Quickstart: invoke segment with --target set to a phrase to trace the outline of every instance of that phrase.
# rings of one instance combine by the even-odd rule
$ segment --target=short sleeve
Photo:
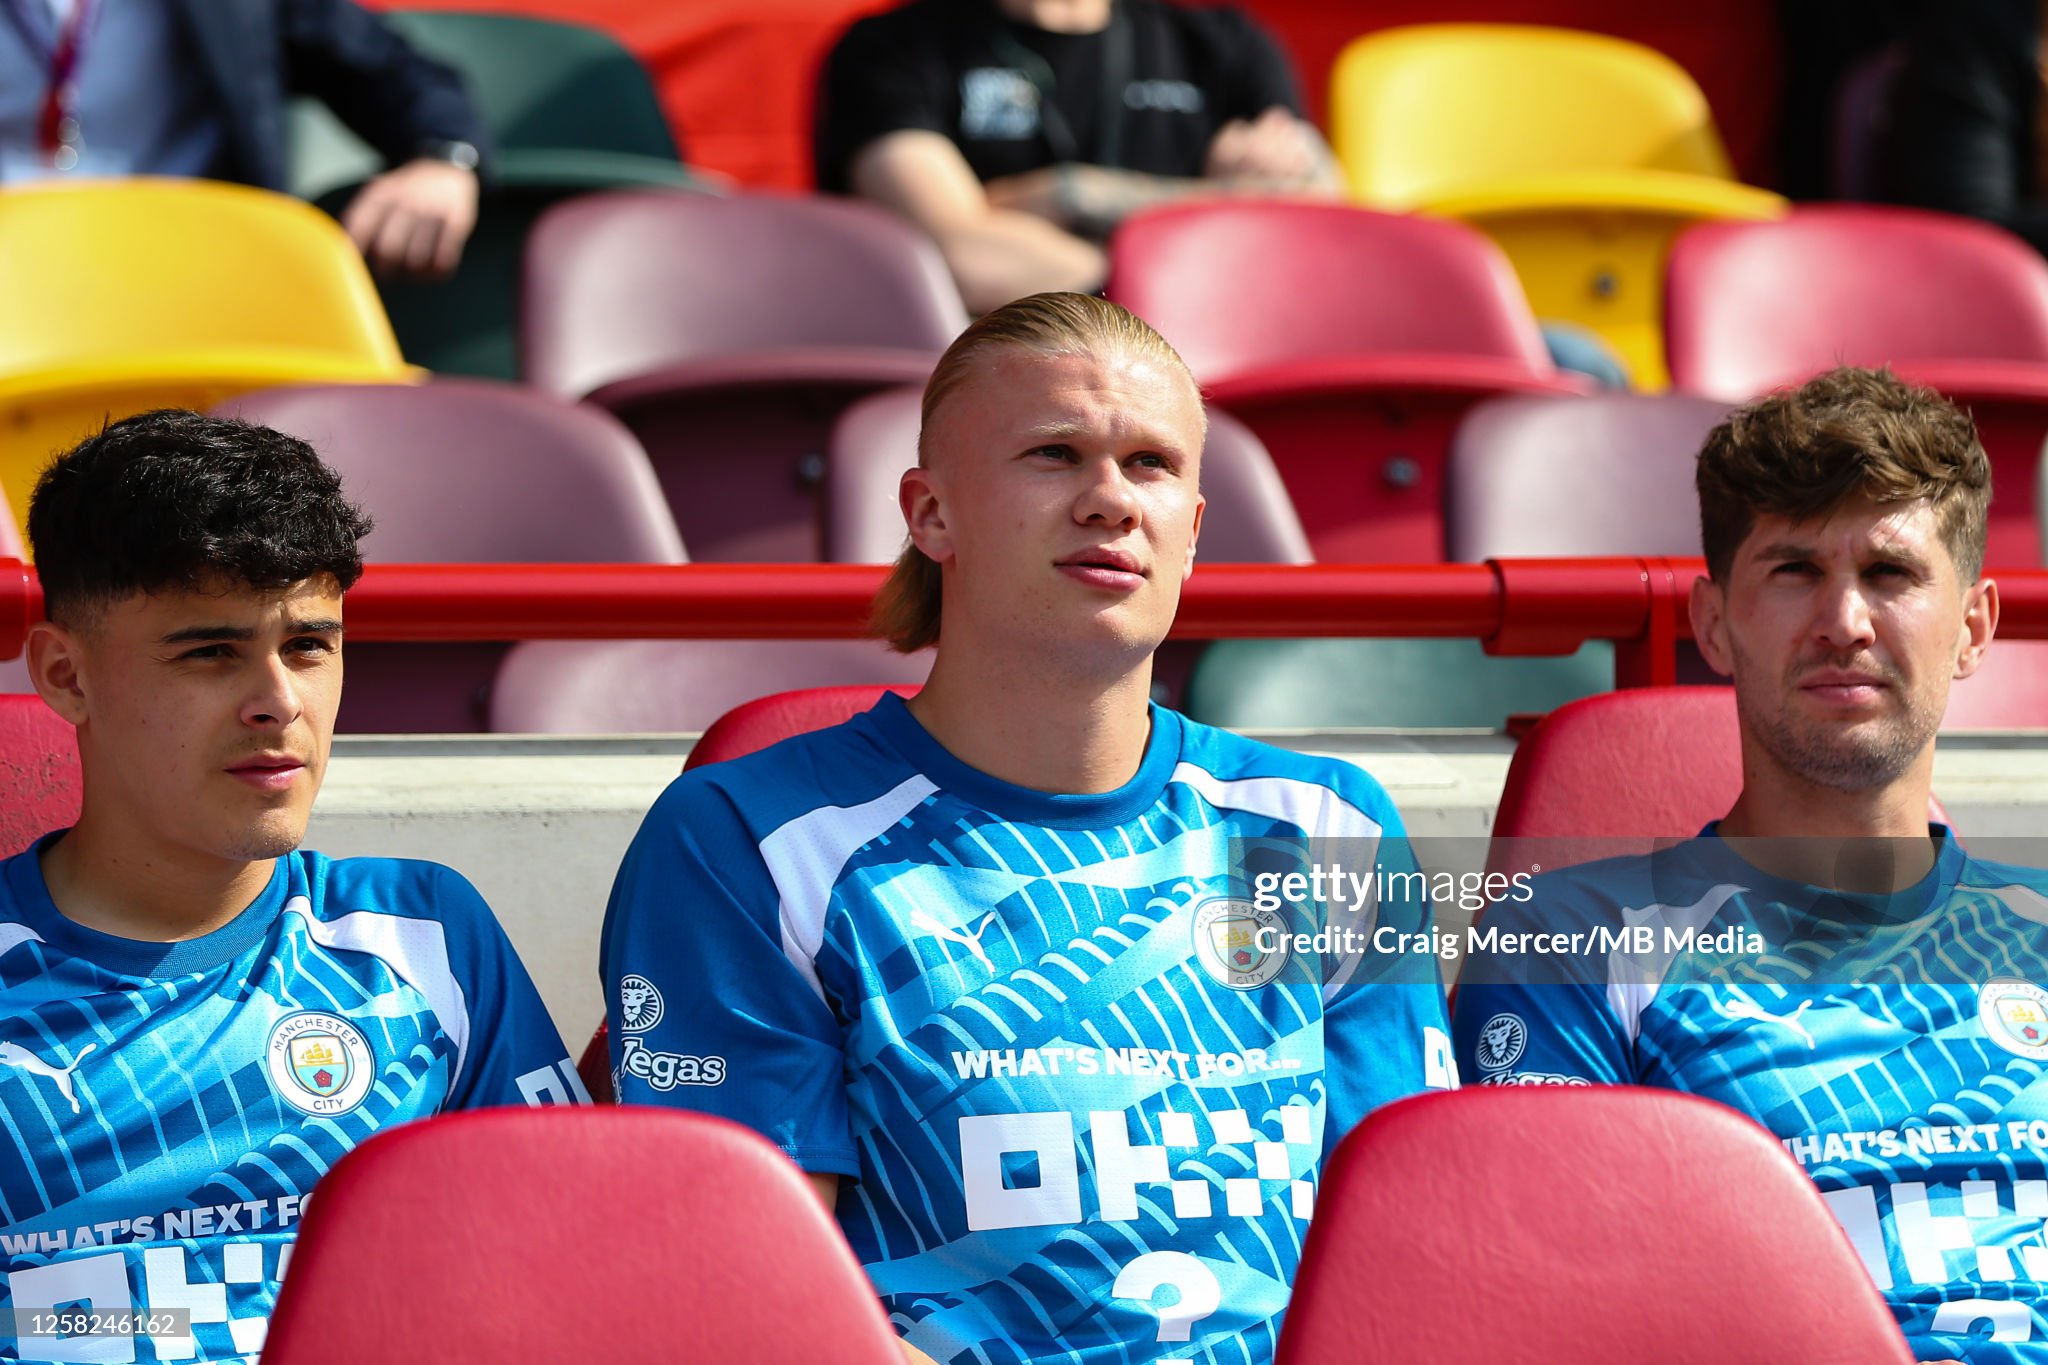
[[[623,859],[606,913],[600,968],[609,1025],[611,1061],[621,1103],[673,1106],[720,1115],[760,1132],[809,1172],[858,1174],[847,1115],[843,1027],[824,997],[809,957],[783,930],[780,896],[761,854],[726,792],[700,772],[678,779],[650,811]]]
[[[1474,923],[1471,938],[1475,949],[1463,968],[1455,998],[1453,1038],[1461,1074],[1467,1084],[1625,1084],[1634,1082],[1633,1040],[1610,1000],[1606,971],[1592,929],[1599,917],[1580,900],[1586,889],[1570,877],[1534,879],[1528,900],[1503,899]]]
[[[543,1000],[500,924],[472,883],[451,869],[430,864],[434,901],[450,947],[451,965],[467,1005],[467,1045],[443,1109],[456,1110],[505,1105],[535,1106],[585,1104],[590,1101]]]
[[[820,191],[850,193],[852,163],[864,147],[889,133],[914,129],[951,135],[945,97],[943,65],[927,43],[906,40],[906,26],[897,15],[858,21],[830,51],[822,73],[814,133],[814,170]]]

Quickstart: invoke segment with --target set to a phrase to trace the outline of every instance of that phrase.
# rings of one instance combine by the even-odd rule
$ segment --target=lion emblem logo
[[[627,975],[620,981],[620,1026],[623,1031],[642,1031],[653,1027],[663,1015],[663,1001],[659,992],[650,981],[640,975]]]
[[[1479,1067],[1486,1071],[1504,1070],[1514,1065],[1524,1053],[1528,1038],[1527,1024],[1516,1014],[1501,1013],[1490,1017],[1481,1027],[1476,1057]]]

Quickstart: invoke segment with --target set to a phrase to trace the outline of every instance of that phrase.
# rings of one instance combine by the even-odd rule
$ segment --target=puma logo
[[[1799,1020],[1813,1002],[1809,1000],[1803,1001],[1788,1015],[1778,1015],[1769,1012],[1745,997],[1734,997],[1723,1011],[1727,1017],[1778,1024],[1798,1034],[1806,1043],[1810,1050],[1817,1046],[1815,1039]]]
[[[0,1066],[12,1067],[52,1081],[69,1104],[74,1115],[82,1111],[74,1091],[72,1073],[87,1055],[94,1050],[96,1044],[88,1044],[76,1054],[69,1066],[60,1069],[41,1060],[18,1045],[11,1043],[0,1043]]]
[[[917,928],[941,939],[964,946],[993,975],[995,967],[979,939],[994,919],[993,912],[986,914],[971,935],[942,924],[922,910],[912,910],[909,921]]]

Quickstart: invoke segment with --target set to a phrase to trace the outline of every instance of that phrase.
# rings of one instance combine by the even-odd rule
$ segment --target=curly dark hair
[[[1760,515],[1779,515],[1798,522],[1821,517],[1859,495],[1881,505],[1926,500],[1934,506],[1942,537],[1965,582],[1974,582],[1982,572],[1991,488],[1991,467],[1969,416],[1935,392],[1900,380],[1888,370],[1841,367],[1737,411],[1710,433],[1699,455],[1696,476],[1705,557],[1713,580],[1726,582],[1736,552]]]
[[[270,428],[178,409],[162,409],[116,421],[57,458],[40,476],[29,507],[28,532],[49,619],[61,621],[136,593],[196,585],[218,575],[261,589],[277,589],[326,572],[346,590],[359,579],[363,563],[358,542],[372,528],[367,514],[342,496],[341,481],[306,442]]]

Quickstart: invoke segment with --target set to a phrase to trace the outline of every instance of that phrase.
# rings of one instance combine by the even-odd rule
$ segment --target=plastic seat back
[[[273,1365],[320,1365],[427,1358],[453,1365],[521,1359],[616,1360],[659,1358],[794,1365],[828,1359],[855,1365],[891,1365],[902,1358],[881,1307],[836,1226],[796,1167],[760,1137],[723,1120],[660,1108],[490,1110],[426,1119],[374,1135],[334,1165],[301,1225],[262,1354]],[[801,1312],[776,1312],[800,1286]]]
[[[1419,205],[1466,185],[1543,172],[1650,169],[1724,178],[1732,172],[1703,93],[1682,67],[1653,49],[1621,39],[1565,29],[1514,25],[1444,24],[1387,29],[1354,40],[1339,54],[1329,90],[1332,142],[1357,197],[1365,203],[1402,208]]]
[[[1729,404],[1690,396],[1615,393],[1576,397],[1503,397],[1478,404],[1466,415],[1452,442],[1446,486],[1448,558],[1462,562],[1508,557],[1631,554],[1697,557],[1701,552],[1694,478],[1697,454],[1707,434],[1726,416]]]
[[[876,639],[843,640],[697,640],[527,641],[510,648],[490,690],[490,727],[494,732],[580,734],[679,733],[704,731],[727,712],[767,692],[858,683],[878,683],[914,687],[926,680],[933,657],[929,651],[903,656]]]
[[[580,197],[545,214],[528,243],[521,341],[523,374],[529,383],[566,396],[579,397],[612,382],[683,362],[784,348],[858,347],[940,352],[965,325],[965,314],[943,261],[926,235],[887,211],[852,201],[757,194],[730,198],[622,191]]]
[[[359,253],[335,222],[306,204],[258,189],[200,181],[140,179],[10,187],[0,201],[0,423],[0,479],[22,517],[36,476],[52,457],[110,421],[156,407],[205,408],[252,387],[305,380],[388,383],[409,377],[389,324]]]
[[[267,390],[231,401],[224,410],[305,438],[342,477],[345,492],[369,511],[377,525],[363,545],[370,563],[575,562],[683,563],[684,547],[646,458],[629,432],[607,414],[529,390],[478,381],[445,380],[422,386],[314,386]],[[349,732],[466,732],[486,727],[486,693],[507,646],[489,643],[352,643],[339,725]]]
[[[41,835],[76,823],[82,797],[82,777],[74,729],[34,694],[0,694],[0,859],[28,848]]]
[[[1266,366],[1325,357],[1391,353],[1475,356],[1520,363],[1534,373],[1550,373],[1552,366],[1514,275],[1491,242],[1464,225],[1327,204],[1277,201],[1218,202],[1158,209],[1128,219],[1113,239],[1110,296],[1158,328],[1205,384]]]
[[[1361,1361],[1427,1360],[1437,1365],[1573,1365],[1596,1360],[1656,1361],[1673,1365],[1780,1359],[1840,1365],[1904,1365],[1913,1358],[1881,1296],[1811,1180],[1770,1133],[1731,1109],[1692,1096],[1643,1088],[1472,1087],[1405,1099],[1377,1110],[1341,1142],[1326,1167],[1276,1357],[1276,1365],[1354,1365]]]
[[[1680,234],[1669,260],[1668,349],[1674,386],[1737,402],[1841,364],[1872,366],[1924,360],[1979,360],[2048,363],[2048,265],[2019,238],[1983,222],[1917,210],[1861,205],[1804,206],[1781,221],[1701,223]]]
[[[1583,386],[1557,375],[1508,264],[1493,243],[1461,224],[1324,204],[1216,201],[1154,210],[1126,221],[1112,240],[1110,294],[1159,329],[1188,362],[1212,403],[1246,422],[1271,452],[1319,561],[1431,562],[1443,555],[1442,484],[1444,453],[1456,422],[1475,400],[1505,392],[1577,392]]]
[[[872,708],[887,691],[908,697],[916,694],[916,687],[899,686],[852,685],[799,689],[762,696],[731,709],[709,728],[689,754],[684,770],[744,756],[796,735],[830,727]]]
[[[838,562],[883,563],[893,561],[906,543],[897,492],[902,471],[916,464],[922,393],[913,387],[873,394],[848,408],[835,425],[826,474],[826,559]],[[1228,414],[1211,408],[1201,473],[1201,489],[1207,498],[1200,544],[1200,560],[1215,563],[1312,563],[1308,541],[1269,454],[1248,427]]]

